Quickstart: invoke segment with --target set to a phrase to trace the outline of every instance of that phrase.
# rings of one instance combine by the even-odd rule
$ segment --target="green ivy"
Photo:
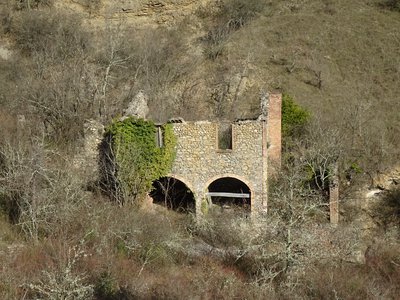
[[[311,116],[309,112],[295,103],[293,98],[287,94],[283,94],[282,99],[282,133],[283,137],[287,137],[296,135],[305,125],[309,120]]]
[[[163,147],[158,147],[156,140],[157,126],[151,121],[130,117],[121,121],[119,120],[112,123],[106,130],[106,135],[111,137],[110,142],[112,157],[115,166],[116,188],[115,195],[120,202],[133,201],[143,196],[151,190],[153,181],[161,177],[166,176],[171,169],[175,156],[175,150],[176,140],[171,123],[162,126],[164,140]]]

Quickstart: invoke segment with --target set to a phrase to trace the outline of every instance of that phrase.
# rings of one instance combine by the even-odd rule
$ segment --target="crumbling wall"
[[[220,178],[229,177],[239,179],[248,186],[251,192],[251,212],[262,212],[267,210],[268,174],[274,173],[280,168],[281,152],[281,112],[282,98],[281,94],[266,94],[264,101],[261,106],[262,114],[255,120],[240,121],[232,123],[232,149],[218,149],[218,131],[221,125],[217,122],[182,122],[174,124],[174,131],[177,138],[177,154],[170,176],[183,181],[194,194],[196,199],[196,211],[200,212],[201,203],[206,197],[208,186],[214,181]]]
[[[267,208],[267,186],[269,168],[275,173],[280,166],[281,154],[281,116],[282,94],[266,94],[265,100],[262,104],[260,117],[255,120],[240,121],[232,123],[232,149],[218,149],[218,131],[220,127],[218,122],[180,122],[174,124],[174,131],[177,138],[177,154],[170,176],[183,181],[196,197],[196,211],[200,213],[201,203],[206,197],[208,186],[214,181],[220,178],[228,177],[237,178],[249,187],[251,194],[251,212],[265,212]]]
[[[104,126],[100,122],[93,120],[86,120],[84,127],[84,136],[83,145],[82,145],[74,159],[73,164],[74,167],[79,174],[90,181],[94,181],[98,179],[99,175],[98,163],[99,157],[99,146],[102,142],[104,131]]]
[[[226,130],[226,123],[212,122],[208,121],[188,122],[178,119],[172,121],[174,133],[177,139],[176,156],[172,169],[169,176],[182,181],[192,192],[196,201],[196,212],[200,214],[203,201],[208,199],[207,194],[209,185],[219,179],[228,177],[237,179],[244,183],[250,190],[251,212],[267,212],[268,177],[270,170],[275,171],[280,165],[281,153],[281,94],[265,94],[261,107],[261,116],[255,119],[238,121],[228,124],[227,132],[231,132],[232,143],[219,143],[219,130]],[[91,145],[98,144],[97,134],[88,134],[84,152],[93,158]],[[143,116],[137,113],[139,107],[146,107],[144,95],[128,109],[129,113],[143,118]],[[97,127],[90,126],[88,132],[96,132]],[[230,145],[225,149],[219,149],[221,144]]]
[[[196,211],[200,212],[201,201],[205,199],[208,186],[215,180],[225,177],[230,177],[238,179],[245,183],[251,189],[251,207],[252,211],[260,211],[266,206],[267,196],[266,183],[263,174],[267,172],[267,167],[264,163],[263,156],[263,146],[266,142],[263,137],[264,122],[256,121],[243,121],[232,124],[232,149],[218,149],[218,132],[219,124],[215,122],[195,122],[174,124],[174,131],[177,137],[177,152],[171,175],[182,181],[191,189],[196,198]]]

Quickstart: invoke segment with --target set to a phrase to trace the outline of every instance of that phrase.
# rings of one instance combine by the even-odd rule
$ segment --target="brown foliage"
[[[86,182],[70,169],[72,155],[65,148],[78,146],[85,119],[94,118],[106,122],[120,113],[123,107],[141,90],[150,97],[151,116],[162,121],[175,114],[182,114],[189,119],[217,117],[241,117],[257,109],[259,88],[277,88],[288,92],[317,115],[320,122],[311,134],[303,136],[304,142],[298,151],[305,162],[313,168],[322,166],[316,177],[325,176],[330,160],[340,155],[345,166],[354,162],[365,172],[373,172],[398,160],[399,113],[398,102],[398,19],[396,13],[385,13],[363,1],[268,1],[271,9],[266,13],[264,1],[225,1],[212,16],[205,10],[198,28],[190,21],[178,23],[176,27],[126,30],[121,26],[109,26],[100,33],[90,34],[80,15],[61,12],[43,5],[52,1],[20,1],[20,11],[12,5],[1,6],[2,38],[14,45],[12,58],[0,61],[0,135],[1,139],[0,196],[3,211],[15,216],[13,223],[2,218],[0,237],[0,298],[9,299],[43,296],[37,288],[46,288],[47,278],[62,278],[55,286],[67,285],[69,279],[80,278],[81,287],[93,287],[97,299],[172,298],[268,299],[293,298],[395,298],[400,293],[398,245],[391,244],[367,251],[365,264],[347,262],[360,239],[356,229],[349,227],[328,228],[324,213],[312,206],[323,204],[319,195],[305,196],[303,178],[285,178],[271,202],[271,215],[264,225],[255,229],[249,220],[217,218],[197,228],[185,218],[164,212],[150,213],[138,212],[131,207],[120,208],[84,190]],[[388,196],[386,221],[399,214],[395,203],[399,196],[395,193]],[[190,36],[197,28],[209,30],[202,43]],[[82,253],[73,268],[69,278],[65,271],[76,253]],[[81,0],[94,12],[99,1]],[[198,239],[209,245],[210,252],[199,251]],[[385,1],[394,10],[394,1]]]

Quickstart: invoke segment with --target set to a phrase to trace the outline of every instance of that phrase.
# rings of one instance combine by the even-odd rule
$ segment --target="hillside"
[[[259,93],[263,90],[280,90],[294,97],[297,102],[310,110],[323,127],[337,130],[346,153],[353,159],[361,155],[366,160],[365,169],[384,169],[394,163],[398,157],[396,144],[399,133],[399,55],[400,49],[398,12],[384,8],[381,1],[269,1],[261,5],[254,0],[242,5],[237,0],[225,1],[225,5],[217,1],[54,1],[52,11],[59,15],[75,16],[75,33],[86,39],[84,49],[75,49],[85,62],[85,70],[78,71],[90,73],[90,91],[103,112],[91,112],[93,116],[105,121],[121,112],[133,95],[142,90],[149,96],[151,117],[163,121],[173,116],[181,116],[188,120],[221,118],[232,119],[251,116],[252,111],[257,110]],[[22,19],[27,17],[25,10],[13,12],[12,1],[3,8],[3,44],[7,45],[6,53],[14,48],[16,62],[18,69],[18,47],[28,47],[19,35],[23,34],[33,41],[51,32],[22,32],[30,26]],[[39,22],[57,22],[46,16],[50,11],[43,3],[37,20],[34,9],[27,21],[36,27]],[[24,56],[29,61],[21,67],[27,77],[34,67],[30,65],[31,58]],[[10,68],[10,60],[2,60],[3,68]],[[101,103],[100,97],[107,97],[107,103]]]
[[[400,129],[400,2],[396,0],[200,0],[3,0],[0,7],[0,298],[131,299],[294,299],[395,299],[400,292],[400,195],[399,191]],[[259,111],[260,98],[268,91],[281,91],[308,120],[285,133],[282,174],[270,181],[268,217],[252,222],[245,216],[220,215],[219,211],[211,211],[202,224],[192,215],[181,214],[156,206],[148,210],[142,208],[145,197],[141,193],[120,206],[107,196],[90,168],[80,166],[90,131],[101,134],[100,125],[107,126],[140,96],[148,100],[150,119],[160,123],[178,115],[186,120],[231,120],[251,118]],[[327,186],[334,165],[340,166],[340,223],[337,228],[328,224],[326,207]]]

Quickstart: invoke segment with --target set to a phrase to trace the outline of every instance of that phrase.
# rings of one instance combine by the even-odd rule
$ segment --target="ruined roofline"
[[[206,120],[190,121],[186,121],[182,118],[173,118],[167,121],[167,123],[172,124],[232,124],[253,123],[264,122],[267,120],[261,120],[256,117],[254,118],[249,118],[237,119],[233,121],[229,120]],[[162,125],[165,123],[158,123],[155,125]]]
[[[175,153],[173,164],[168,176],[181,181],[193,194],[196,214],[202,215],[202,207],[205,198],[210,202],[213,195],[207,193],[214,192],[218,196],[239,196],[246,199],[248,193],[251,213],[266,213],[268,205],[268,179],[279,171],[281,158],[281,112],[282,98],[281,94],[275,94],[263,93],[260,97],[260,110],[257,115],[252,115],[248,118],[243,118],[228,120],[212,118],[203,120],[194,120],[186,121],[181,117],[174,117],[165,122],[155,122],[157,129],[155,139],[158,147],[162,147],[164,130],[161,129],[165,124],[169,124],[176,138]],[[241,182],[229,185],[227,190],[220,188],[216,190],[208,191],[212,183],[225,178],[236,179]],[[248,188],[250,193],[242,191],[240,187],[242,183]],[[235,189],[238,184],[239,190]]]
[[[281,128],[282,98],[282,93],[275,91],[270,93],[266,92],[261,92],[260,97],[260,109],[259,114],[252,117],[244,118],[237,118],[233,121],[229,120],[206,120],[190,121],[186,121],[181,117],[175,117],[170,119],[167,123],[173,123],[206,124],[214,123],[219,124],[228,124],[255,123],[266,123],[274,128],[269,128],[269,132],[271,136],[276,142],[280,144],[281,142],[280,135],[281,137]]]

